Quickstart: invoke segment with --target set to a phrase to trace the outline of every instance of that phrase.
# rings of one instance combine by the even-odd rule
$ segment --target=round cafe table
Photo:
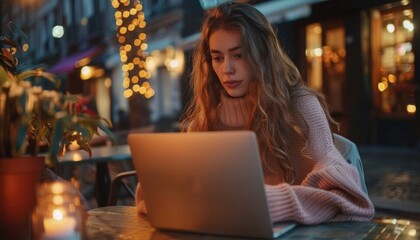
[[[154,229],[148,222],[147,216],[137,214],[136,208],[129,206],[112,206],[94,209],[89,211],[86,224],[86,235],[82,239],[131,239],[154,240],[185,240],[223,240],[248,239],[250,238],[240,238],[178,232],[158,230]],[[343,240],[370,239],[395,239],[414,240],[420,238],[420,222],[401,219],[381,218],[370,222],[358,222],[328,223],[310,226],[299,226],[279,238],[288,240],[297,239],[316,240],[337,239]]]

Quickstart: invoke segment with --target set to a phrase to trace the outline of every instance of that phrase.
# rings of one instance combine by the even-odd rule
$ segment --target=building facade
[[[8,32],[7,24],[11,21],[22,29],[27,36],[30,46],[29,51],[18,55],[20,71],[27,68],[40,68],[58,75],[63,82],[62,90],[87,97],[99,114],[112,120],[116,130],[141,127],[167,118],[176,121],[182,109],[180,79],[184,69],[185,61],[184,48],[178,48],[184,37],[197,31],[203,11],[198,1],[192,2],[181,0],[147,0],[143,1],[115,0],[82,0],[20,1],[4,0],[1,5],[1,34]],[[129,50],[137,47],[140,51]],[[130,76],[126,72],[132,73],[138,71]]]
[[[418,112],[420,75],[415,67],[420,51],[419,40],[420,32],[417,28],[420,14],[418,1],[349,1],[333,0],[312,5],[312,13],[310,17],[294,23],[289,23],[300,29],[298,35],[302,41],[296,46],[299,66],[302,72],[303,77],[307,79],[309,86],[324,92],[330,105],[331,114],[342,124],[342,134],[346,136],[360,144],[409,147],[419,146],[419,116]]]
[[[72,93],[80,93],[95,99],[97,110],[101,115],[113,120],[116,130],[141,127],[164,120],[177,122],[190,98],[188,75],[191,70],[191,55],[193,47],[199,36],[199,28],[205,10],[223,1],[159,0],[132,1],[126,0],[79,0],[21,1],[3,0],[1,7],[1,31],[5,32],[9,19],[19,25],[28,36],[28,41],[32,46],[20,63],[20,68],[40,67],[57,74],[65,80],[64,88]],[[251,2],[266,15],[278,30],[278,36],[286,51],[299,68],[303,77],[310,87],[321,91],[326,95],[332,115],[341,125],[341,134],[360,144],[369,145],[406,146],[418,146],[420,137],[419,115],[417,109],[419,105],[420,71],[416,66],[420,49],[420,30],[414,26],[420,25],[420,4],[412,0],[373,0],[369,1],[321,0],[268,0]],[[141,29],[130,30],[130,26],[122,23],[130,16],[136,16],[136,26],[143,25]],[[51,36],[55,26],[62,26],[64,34],[60,38]],[[137,46],[140,50],[129,62],[131,49]],[[128,44],[126,32],[138,33],[131,38],[134,44]],[[84,66],[90,67],[90,76],[82,76]],[[127,75],[130,68],[141,68],[133,75]],[[124,5],[138,10],[122,10]],[[134,42],[138,37],[140,41],[138,46]],[[121,27],[128,29],[123,34]],[[142,7],[135,8],[139,2]]]

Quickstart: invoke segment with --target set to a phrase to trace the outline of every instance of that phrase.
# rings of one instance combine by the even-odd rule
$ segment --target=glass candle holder
[[[85,224],[86,212],[81,201],[78,190],[68,183],[60,181],[49,183],[45,183],[39,186],[37,190],[37,204],[32,216],[32,230],[34,239],[43,240],[76,240],[81,239],[85,232]]]

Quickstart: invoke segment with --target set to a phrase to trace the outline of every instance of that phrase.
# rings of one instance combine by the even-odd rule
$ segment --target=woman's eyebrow
[[[223,53],[219,50],[214,49],[210,49],[210,53],[219,54]],[[241,48],[240,46],[234,46],[236,47],[229,48],[228,51],[231,52],[235,51]]]

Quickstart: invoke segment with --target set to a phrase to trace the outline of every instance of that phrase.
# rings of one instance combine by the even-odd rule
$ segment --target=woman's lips
[[[224,84],[226,87],[231,88],[235,88],[240,84],[241,84],[242,81],[236,80],[228,80],[230,81],[225,81]]]

